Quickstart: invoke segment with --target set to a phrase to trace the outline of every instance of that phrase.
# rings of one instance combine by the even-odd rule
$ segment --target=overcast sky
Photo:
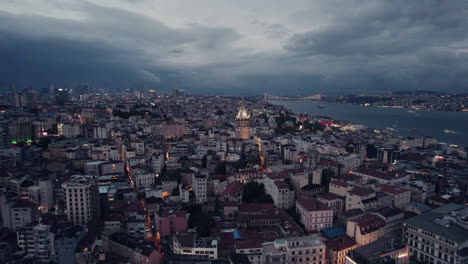
[[[72,87],[78,84],[87,84],[97,87],[120,89],[146,87],[168,91],[175,86],[194,93],[247,94],[295,94],[371,92],[386,92],[396,90],[431,90],[457,92],[468,92],[468,1],[460,0],[436,1],[381,0],[266,1],[240,0],[187,1],[169,0],[101,0],[79,1],[51,0],[1,0],[0,5],[0,89],[6,89],[15,83],[19,87],[30,84],[37,88],[47,87],[51,83],[65,87]]]

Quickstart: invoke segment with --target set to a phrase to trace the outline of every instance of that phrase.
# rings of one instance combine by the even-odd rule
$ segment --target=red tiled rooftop
[[[351,190],[347,192],[353,195],[362,196],[367,196],[373,193],[375,193],[376,192],[372,190],[367,188],[356,186]]]
[[[278,173],[273,173],[274,172],[270,173],[265,173],[268,178],[275,180],[283,180],[289,178],[289,175],[282,174]]]
[[[379,214],[385,217],[391,217],[399,214],[403,214],[404,213],[401,209],[393,207],[384,207],[374,211],[374,212]]]
[[[289,235],[299,236],[304,234],[304,231],[293,221],[287,221],[282,223],[281,224],[280,228],[281,226],[282,231]]]
[[[320,193],[319,195],[318,193],[318,198],[320,198],[326,200],[331,200],[340,199],[340,196],[336,194],[332,193]]]
[[[238,222],[259,221],[268,220],[278,220],[282,221],[287,220],[292,220],[292,216],[287,213],[284,209],[273,208],[273,209],[251,212],[239,212],[239,215],[237,219]]]
[[[392,195],[397,195],[408,192],[411,190],[401,187],[386,184],[381,186],[381,191],[387,193],[394,194]]]
[[[239,205],[239,212],[259,212],[267,210],[270,210],[274,208],[273,205],[274,204],[260,203],[245,203]]]
[[[235,248],[238,249],[246,249],[261,248],[262,246],[261,240],[257,238],[257,239],[239,240],[235,240]]]
[[[239,204],[237,202],[233,201],[225,201],[223,204],[224,207],[238,207]]]
[[[322,159],[319,161],[319,165],[328,166],[344,167],[342,166],[344,165],[334,160]]]
[[[289,186],[286,182],[282,181],[276,181],[274,182],[276,186],[280,189],[285,189],[289,187]]]
[[[356,208],[355,209],[351,209],[343,212],[341,214],[346,217],[348,218],[351,217],[359,215],[364,213],[364,211],[362,209]]]
[[[353,239],[346,235],[341,235],[341,236],[331,239],[327,240],[325,243],[328,249],[329,249],[335,252],[341,251],[352,247],[356,245],[356,243]]]
[[[168,217],[172,215],[175,215],[177,217],[186,217],[187,213],[187,211],[183,210],[179,210],[181,211],[170,212],[166,211],[162,212],[162,216],[164,217]]]
[[[332,180],[331,183],[338,186],[343,187],[345,188],[349,186],[346,182],[338,180]]]
[[[360,176],[349,173],[347,173],[338,178],[340,180],[346,182],[350,181],[355,182],[360,182],[362,181],[362,177]]]
[[[223,174],[216,174],[214,175],[210,175],[210,177],[212,180],[216,180],[223,181],[227,179],[227,175]]]
[[[361,233],[365,233],[376,229],[385,226],[385,221],[380,217],[369,213],[365,213],[367,214],[361,216],[356,219],[352,221],[356,222],[359,227],[361,231]]]
[[[382,172],[375,170],[363,168],[360,168],[357,172],[367,175],[382,179],[387,180],[391,180],[401,178],[405,176],[405,172],[401,170],[391,171],[386,172]]]
[[[323,203],[316,199],[300,199],[296,202],[306,210],[310,212],[311,211],[316,211],[331,210],[327,205]]]
[[[229,184],[223,192],[223,195],[227,195],[229,196],[238,194],[243,192],[243,190],[245,186],[244,184],[238,182],[234,182],[230,184]]]
[[[264,241],[271,242],[278,238],[278,234],[276,232],[272,231],[268,231],[264,232],[260,232],[259,234],[260,238]]]

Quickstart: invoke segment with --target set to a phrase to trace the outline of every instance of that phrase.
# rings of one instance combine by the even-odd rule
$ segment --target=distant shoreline
[[[340,121],[348,122],[354,125],[362,125],[370,129],[386,130],[390,129],[395,132],[395,136],[408,137],[422,137],[426,136],[435,138],[440,142],[444,142],[448,144],[455,144],[460,146],[467,147],[468,143],[466,136],[468,129],[459,119],[464,117],[466,114],[458,114],[454,111],[440,111],[436,110],[428,111],[405,111],[405,108],[399,107],[389,107],[373,106],[374,111],[365,107],[357,104],[337,103],[331,103],[319,101],[307,101],[295,102],[291,100],[271,100],[270,104],[280,105],[295,114],[306,113],[310,116],[319,117]],[[342,108],[340,105],[344,106],[347,105],[352,106],[353,104],[356,108],[349,109],[349,107]],[[388,111],[394,112],[391,109],[399,112],[398,116],[389,113]],[[453,113],[456,117],[452,119]],[[438,125],[433,125],[435,121]],[[323,107],[317,107],[323,104]],[[381,109],[379,112],[375,110]]]

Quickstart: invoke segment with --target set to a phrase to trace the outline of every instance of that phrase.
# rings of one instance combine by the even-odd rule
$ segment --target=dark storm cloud
[[[466,39],[468,35],[467,2],[463,1],[437,1],[376,1],[379,5],[353,15],[349,15],[344,11],[342,16],[336,18],[336,22],[323,28],[293,36],[286,47],[293,52],[304,55],[326,54],[336,56],[347,56],[355,54],[370,55],[377,55],[400,54],[415,51],[427,47],[443,47]],[[358,1],[355,6],[360,6]]]
[[[335,22],[324,27],[307,32],[294,35],[285,46],[292,56],[301,57],[313,57],[322,56],[327,62],[327,66],[334,68],[338,64],[350,65],[349,69],[336,74],[337,79],[344,78],[349,83],[355,83],[352,89],[378,90],[419,89],[450,90],[464,91],[468,90],[468,84],[463,75],[468,74],[467,60],[468,54],[465,50],[459,50],[455,48],[457,43],[467,43],[468,37],[468,2],[464,1],[375,1],[371,8],[354,9],[349,12],[343,11],[342,16],[337,17]],[[356,6],[364,2],[357,1]]]
[[[144,85],[162,89],[178,87],[194,92],[239,94],[282,93],[305,94],[339,92],[358,92],[427,89],[449,91],[467,91],[468,61],[468,1],[367,1],[300,1],[284,5],[279,2],[273,5],[262,1],[245,2],[245,9],[229,2],[217,1],[205,5],[213,10],[209,12],[195,3],[188,2],[179,7],[164,9],[165,2],[157,3],[155,13],[144,12],[154,1],[139,0],[135,1],[115,1],[113,7],[83,2],[63,2],[72,5],[63,7],[52,1],[44,1],[48,8],[59,6],[59,10],[46,15],[29,13],[27,3],[23,8],[26,12],[0,12],[0,90],[12,84],[45,87],[51,83],[67,86],[84,83],[100,87],[120,89]],[[236,13],[249,9],[251,3],[253,14],[241,15]],[[69,18],[61,13],[72,12]]]
[[[73,85],[79,83],[88,83],[107,88],[125,88],[139,86],[146,84],[167,88],[179,85],[181,80],[171,77],[170,73],[182,70],[165,64],[161,60],[167,55],[176,56],[184,51],[179,45],[193,45],[199,49],[213,50],[238,37],[232,30],[220,28],[207,28],[203,26],[194,26],[189,29],[181,30],[172,29],[156,21],[143,16],[120,10],[88,5],[86,21],[65,20],[31,15],[13,15],[0,11],[0,85],[3,90],[13,84],[20,86],[32,84],[43,86],[53,83],[64,85]]]

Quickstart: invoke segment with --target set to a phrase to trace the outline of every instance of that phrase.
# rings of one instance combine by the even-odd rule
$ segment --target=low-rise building
[[[347,254],[351,251],[357,248],[357,243],[353,239],[346,235],[341,235],[341,236],[330,239],[325,242],[327,250],[327,255],[326,253],[328,263],[339,264],[345,264]]]
[[[333,213],[334,217],[335,216],[343,210],[344,199],[341,197],[333,193],[321,193],[317,195],[317,200],[325,204],[332,209]]]
[[[372,213],[378,216],[384,220],[385,222],[385,234],[391,233],[396,231],[400,231],[401,229],[404,218],[404,212],[396,207],[392,208],[387,207],[383,207],[373,212]]]
[[[153,243],[139,241],[132,237],[126,234],[118,232],[120,233],[115,233],[109,236],[102,236],[102,242],[105,252],[115,254],[125,258],[128,258],[132,264],[162,263],[162,254],[155,248]]]
[[[245,185],[239,182],[233,182],[229,184],[223,192],[222,195],[222,200],[224,201],[241,202],[242,198],[242,196]]]
[[[354,188],[347,192],[345,206],[346,210],[355,209],[361,209],[365,211],[369,211],[378,208],[379,204],[375,191],[363,187],[355,186]]]
[[[465,253],[468,247],[468,226],[467,222],[468,216],[468,207],[457,204],[449,204],[444,206],[434,209],[404,221],[403,228],[404,240],[409,247],[409,253],[413,259],[421,262],[446,264],[461,263],[466,257]]]
[[[406,264],[410,264],[409,250],[408,246],[401,242],[401,236],[397,235],[387,235],[371,243],[358,248],[352,251],[346,256],[346,260],[345,264],[368,263],[383,263]]]
[[[36,220],[36,218],[38,215],[37,205],[27,200],[21,199],[16,199],[5,202],[1,207],[1,213],[3,221],[3,226],[13,231],[17,231],[16,230],[29,224]]]
[[[313,263],[322,264],[326,263],[326,247],[322,240],[321,236],[313,235],[308,236],[290,237],[285,239],[286,243],[284,250],[286,251],[287,255],[287,263]]]
[[[182,210],[180,211],[176,211],[172,212],[172,211],[167,212],[167,211],[160,212],[155,214],[156,229],[161,237],[164,237],[181,232],[187,231],[188,225],[188,219],[189,215],[187,211]]]
[[[346,231],[348,236],[349,236],[355,240],[359,246],[365,245],[374,242],[385,234],[385,221],[381,218],[373,214],[367,213],[357,218],[349,221],[348,220]]]
[[[304,225],[308,231],[321,230],[319,229],[331,227],[333,223],[333,211],[330,207],[316,199],[310,199],[306,200],[296,200],[296,209],[300,216],[301,221]]]
[[[253,239],[249,240],[239,240],[235,242],[235,250],[236,254],[245,255],[247,256],[249,263],[254,264],[262,264],[263,262],[263,249],[262,244],[260,239]]]
[[[390,194],[393,198],[393,206],[398,208],[401,209],[405,209],[405,208],[411,201],[411,191],[412,190],[395,185],[393,185],[386,184],[381,186],[381,191],[385,193]]]
[[[204,238],[197,238],[195,234],[180,234],[172,236],[172,249],[175,254],[187,255],[204,256],[208,257],[210,259],[218,259],[218,241],[214,239]]]
[[[144,188],[148,187],[154,184],[156,179],[156,174],[150,170],[142,167],[137,166],[131,169],[130,176],[134,185],[137,190],[144,190]]]

